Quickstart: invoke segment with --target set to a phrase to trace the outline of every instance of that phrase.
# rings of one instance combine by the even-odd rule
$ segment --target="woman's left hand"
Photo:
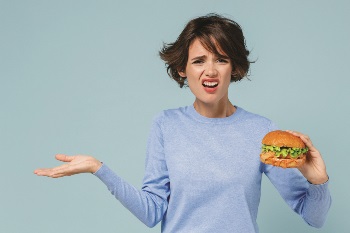
[[[313,184],[321,184],[325,183],[328,179],[328,177],[325,164],[319,151],[313,146],[312,142],[308,136],[303,134],[299,132],[287,130],[286,131],[296,136],[300,137],[300,138],[305,144],[308,148],[309,149],[306,155],[306,161],[302,166],[298,168],[300,171],[309,182]]]

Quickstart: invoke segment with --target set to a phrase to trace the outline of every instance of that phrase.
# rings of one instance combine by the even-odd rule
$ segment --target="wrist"
[[[311,184],[316,185],[320,185],[326,183],[329,179],[329,178],[327,174],[325,177],[314,179],[307,179],[307,181]]]
[[[98,160],[93,158],[92,162],[91,160],[90,163],[91,161],[90,167],[91,165],[90,171],[91,173],[95,173],[96,172],[101,168],[102,164],[103,163]]]

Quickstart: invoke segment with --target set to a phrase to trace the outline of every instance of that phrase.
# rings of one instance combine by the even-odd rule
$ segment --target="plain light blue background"
[[[262,233],[326,232],[349,233],[346,221],[350,207],[348,195],[350,191],[348,175],[350,161],[347,146],[349,142],[349,104],[350,4],[346,1],[232,1],[164,1],[9,1],[0,0],[0,153],[1,158],[0,181],[0,232],[12,233],[105,232],[160,232],[160,226],[149,230],[111,196],[103,184],[91,174],[85,174],[59,179],[50,179],[33,175],[33,170],[38,167],[49,167],[61,164],[53,159],[56,153],[77,154],[90,154],[105,162],[122,177],[137,187],[141,187],[144,165],[145,145],[152,117],[161,110],[192,104],[193,96],[188,89],[181,89],[168,78],[163,64],[157,54],[163,42],[173,42],[189,19],[215,11],[240,22],[245,34],[248,48],[252,51],[251,60],[258,60],[251,68],[250,80],[232,84],[230,88],[230,98],[233,103],[250,111],[269,117],[283,129],[294,129],[308,134],[324,156],[331,179],[330,186],[333,202],[326,224],[321,230],[311,228],[289,209],[269,181],[264,177],[258,222]]]

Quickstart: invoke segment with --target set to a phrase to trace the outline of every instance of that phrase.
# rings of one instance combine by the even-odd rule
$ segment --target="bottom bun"
[[[284,168],[295,168],[299,167],[305,163],[306,159],[306,158],[305,154],[300,155],[298,158],[280,158],[276,157],[274,152],[268,152],[260,154],[260,159],[263,163]]]

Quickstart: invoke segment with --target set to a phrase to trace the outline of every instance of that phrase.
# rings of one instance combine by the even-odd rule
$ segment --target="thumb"
[[[71,162],[74,158],[74,156],[69,156],[62,154],[58,154],[54,157],[58,160],[64,162]]]

